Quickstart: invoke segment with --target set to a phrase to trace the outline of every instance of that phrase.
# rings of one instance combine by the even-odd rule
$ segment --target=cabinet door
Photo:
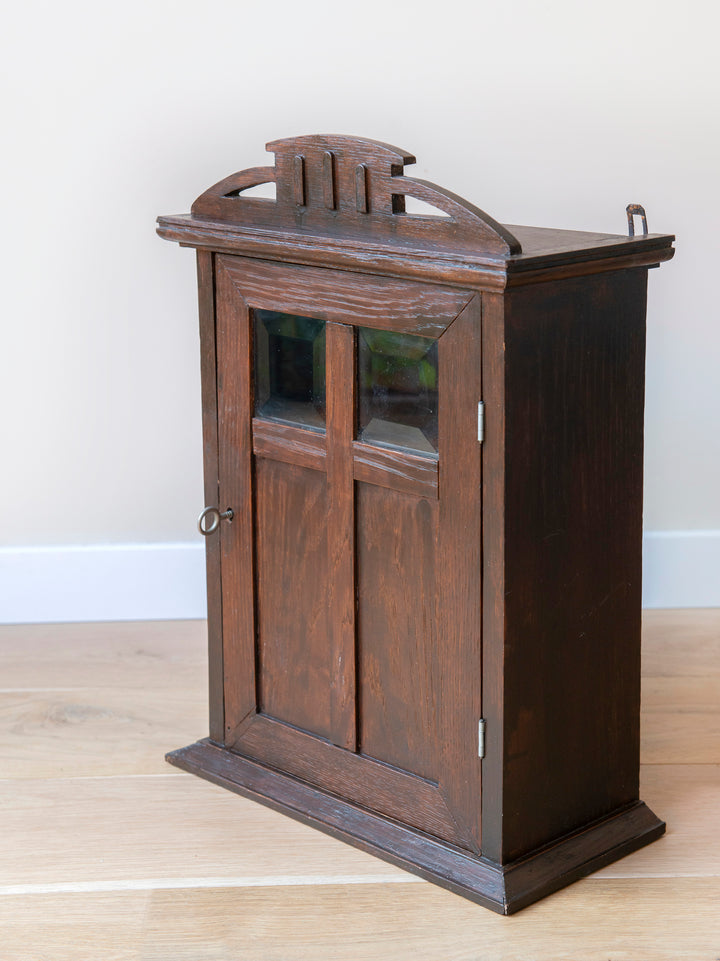
[[[378,812],[475,851],[480,846],[480,765],[476,738],[481,709],[481,482],[476,408],[480,397],[480,298],[469,291],[219,255],[216,259],[219,489],[222,507],[233,507],[234,519],[220,528],[225,744],[233,750]]]

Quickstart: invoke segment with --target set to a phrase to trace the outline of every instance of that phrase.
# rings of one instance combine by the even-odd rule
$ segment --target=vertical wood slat
[[[252,416],[251,361],[252,340],[249,309],[219,257],[216,279],[217,321],[218,387],[220,509],[232,508],[234,515],[232,522],[221,522],[219,533],[222,562],[225,717],[226,740],[232,743],[237,726],[256,708],[255,658],[252,456],[251,420]]]
[[[304,206],[306,202],[305,171],[305,159],[303,155],[297,155],[294,160],[294,192],[296,205],[300,206]]]
[[[216,366],[215,295],[213,253],[203,250],[197,250],[198,297],[200,330],[202,423],[203,437],[205,506],[217,505],[219,492],[218,459],[218,432]],[[209,732],[211,739],[219,743],[224,742],[224,718],[222,604],[220,545],[218,537],[205,538],[206,557],[208,643],[209,665]]]
[[[355,572],[353,449],[355,394],[354,347],[354,328],[349,325],[328,323],[326,344],[327,396],[327,474],[329,496],[328,511],[328,606],[332,653],[330,684],[331,688],[331,719],[334,743],[349,750],[356,750]]]
[[[483,358],[483,396],[485,416],[484,440],[482,447],[483,468],[482,485],[483,519],[483,602],[482,611],[483,633],[483,714],[486,720],[486,756],[483,762],[482,821],[482,848],[484,857],[500,862],[502,855],[503,802],[505,620],[504,615],[505,577],[505,323],[503,294],[486,293],[482,294]]]
[[[355,174],[356,202],[356,208],[359,213],[368,213],[367,182],[367,168],[365,164],[360,164],[356,167]]]
[[[324,151],[322,162],[323,198],[324,204],[327,209],[333,210],[336,206],[335,162],[334,154],[330,151]]]
[[[476,294],[439,341],[439,485],[439,522],[436,607],[437,635],[442,641],[443,669],[438,693],[442,758],[441,789],[461,829],[473,839],[480,850],[481,834],[481,761],[478,755],[478,722],[482,714],[482,634],[481,615],[482,555],[481,446],[477,438],[477,405],[482,396],[482,362],[481,297]]]

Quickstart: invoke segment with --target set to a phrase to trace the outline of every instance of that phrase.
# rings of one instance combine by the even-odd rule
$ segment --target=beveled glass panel
[[[438,449],[438,357],[437,342],[424,337],[367,328],[358,328],[358,439],[367,443],[400,448],[427,455],[435,455]]]
[[[316,319],[274,311],[255,310],[255,412],[257,416],[320,431],[325,430],[325,322]]]

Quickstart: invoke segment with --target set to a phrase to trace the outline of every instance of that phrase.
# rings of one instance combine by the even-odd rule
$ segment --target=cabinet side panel
[[[506,314],[505,741],[503,859],[512,859],[638,798],[642,493],[646,270],[641,269],[540,284],[512,291],[507,297]]]
[[[437,782],[439,778],[437,759],[438,699],[440,681],[434,611],[438,502],[369,484],[356,484],[357,538],[358,663],[360,710],[360,752]]]
[[[256,496],[256,543],[259,711],[295,726],[331,739],[331,650],[328,629],[328,563],[327,540],[328,488],[326,474],[303,467],[257,457],[255,472]]]

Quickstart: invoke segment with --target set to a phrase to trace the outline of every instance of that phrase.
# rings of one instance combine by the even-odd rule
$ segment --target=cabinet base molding
[[[641,800],[513,862],[499,865],[361,808],[308,784],[219,747],[207,738],[166,755],[170,764],[283,813],[503,915],[510,914],[652,842],[665,832],[665,826]]]

